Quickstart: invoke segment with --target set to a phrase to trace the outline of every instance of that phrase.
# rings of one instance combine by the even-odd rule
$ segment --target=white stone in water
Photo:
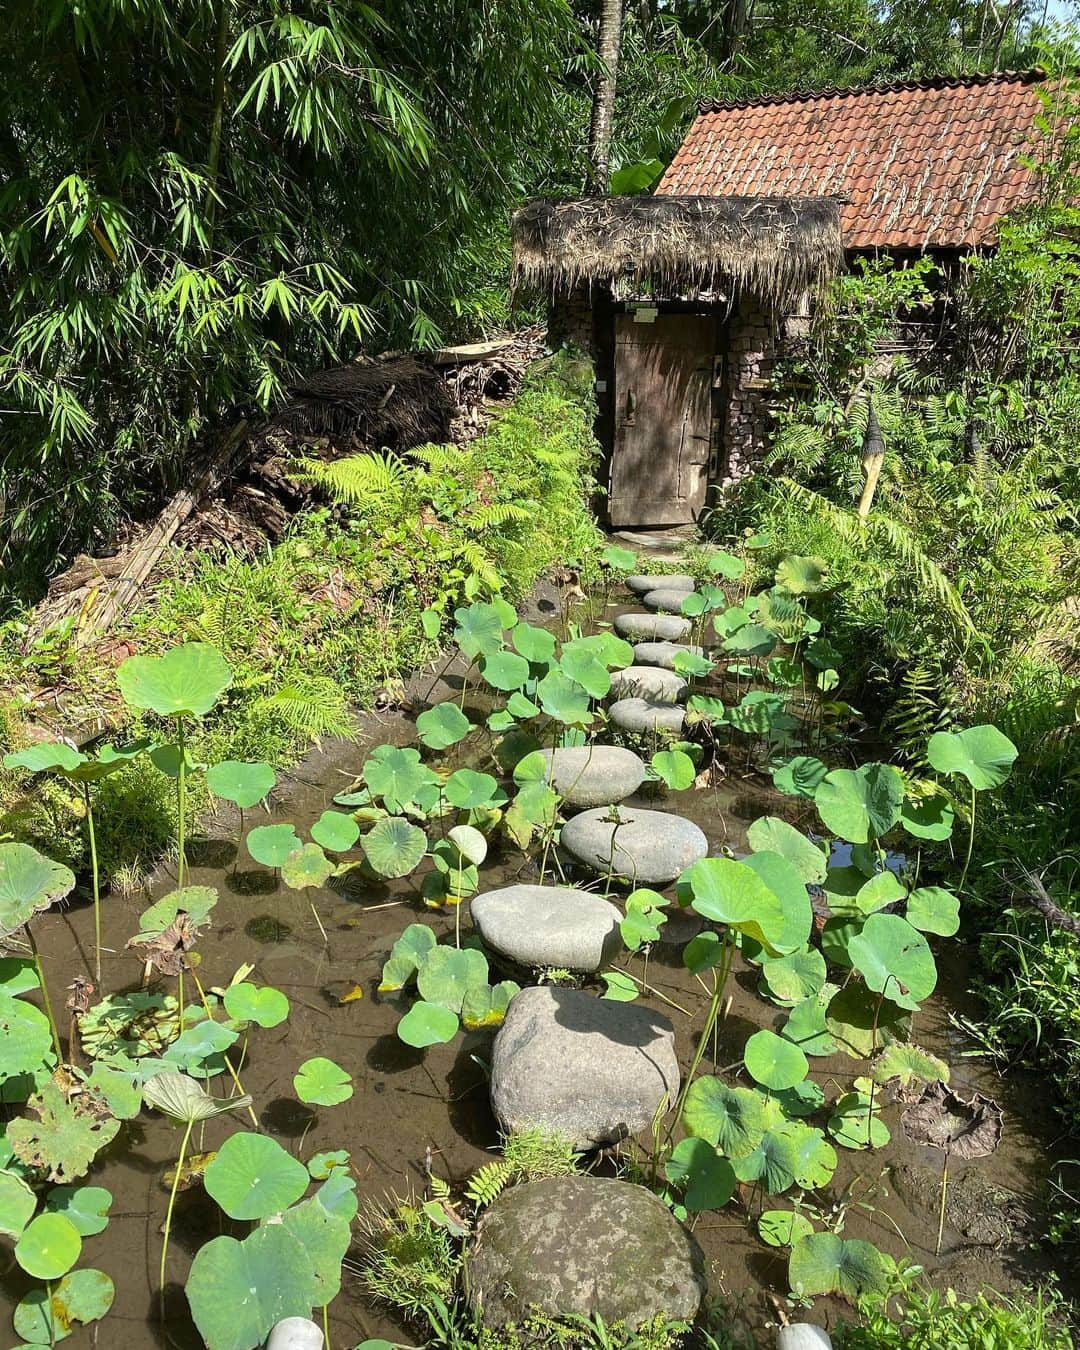
[[[566,887],[519,884],[480,894],[471,901],[471,916],[486,945],[522,966],[559,968],[591,972],[612,959],[621,948],[621,911],[608,901],[589,892]]]
[[[682,603],[691,592],[661,588],[646,593],[642,598],[642,602],[648,610],[677,614],[682,614]]]
[[[600,808],[584,812],[570,819],[562,828],[561,847],[570,858],[602,876],[613,874],[640,886],[665,886],[679,876],[684,869],[708,854],[708,840],[699,827],[689,819],[667,812],[624,805],[614,808]]]
[[[645,779],[647,766],[635,752],[622,747],[592,744],[587,746],[565,747],[540,751],[548,763],[548,775],[552,785],[567,805],[583,808],[607,805],[621,801],[634,793]]]
[[[777,1350],[832,1350],[832,1341],[827,1331],[815,1324],[801,1323],[793,1323],[779,1329],[777,1336]]]
[[[613,673],[611,677],[611,695],[616,699],[636,698],[654,702],[674,704],[686,699],[689,687],[687,680],[673,671],[657,666],[635,665]]]
[[[677,642],[691,634],[692,624],[688,618],[672,615],[652,614],[640,612],[631,612],[617,616],[614,622],[615,629],[620,635],[633,641],[658,640]]]
[[[670,1019],[643,1005],[605,1000],[580,990],[543,985],[525,988],[514,997],[492,1048],[490,1089],[492,1108],[504,1132],[534,1127],[569,1138],[578,1150],[591,1149],[638,1133],[649,1125],[664,1096],[675,1102],[681,1080]]]
[[[695,589],[697,584],[696,579],[688,574],[654,574],[652,575],[632,575],[625,578],[625,583],[630,590],[637,594],[642,595],[661,587],[687,593]]]
[[[634,659],[636,665],[659,667],[668,670],[674,670],[674,659],[678,653],[688,653],[699,656],[706,656],[704,648],[694,645],[663,641],[638,642],[634,647]]]
[[[611,705],[608,711],[612,723],[624,731],[640,734],[666,733],[679,734],[683,730],[685,715],[683,708],[677,704],[636,697],[619,699]]]

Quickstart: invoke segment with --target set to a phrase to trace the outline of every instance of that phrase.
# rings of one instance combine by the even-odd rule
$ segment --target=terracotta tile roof
[[[1037,71],[783,96],[738,103],[705,103],[656,191],[668,195],[812,196],[837,195],[850,199],[843,212],[844,241],[847,248],[893,248],[965,247],[993,243],[998,217],[1032,199],[1035,179],[1020,159],[1031,150],[1033,122],[1041,107],[1035,87],[1045,76]]]

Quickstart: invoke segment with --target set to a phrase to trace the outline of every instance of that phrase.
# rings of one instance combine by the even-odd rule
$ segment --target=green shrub
[[[968,1301],[952,1291],[909,1292],[894,1311],[864,1308],[862,1325],[843,1325],[835,1339],[838,1350],[960,1350],[1072,1350],[1073,1338],[1062,1322],[1062,1303],[1053,1293],[1039,1292],[1028,1298],[1009,1299],[980,1293]]]

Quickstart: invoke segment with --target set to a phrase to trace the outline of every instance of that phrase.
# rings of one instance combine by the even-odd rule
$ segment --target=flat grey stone
[[[611,959],[622,947],[619,924],[623,914],[614,905],[595,894],[567,887],[518,884],[477,895],[470,904],[472,918],[486,945],[522,966],[564,968],[575,971],[594,971]]]
[[[691,592],[666,588],[660,588],[646,593],[642,598],[642,602],[648,610],[677,614],[682,614],[682,603]]]
[[[641,698],[633,697],[617,700],[608,710],[611,721],[623,730],[640,734],[667,732],[677,734],[682,731],[685,717],[684,710],[676,704]]]
[[[634,644],[634,660],[636,665],[658,667],[668,670],[674,670],[674,659],[677,654],[684,652],[700,656],[706,656],[705,648],[695,645],[664,641],[647,641]]]
[[[648,1126],[665,1095],[674,1103],[681,1082],[670,1019],[644,1005],[606,1000],[577,989],[542,985],[527,987],[513,997],[492,1049],[490,1089],[492,1107],[503,1131],[535,1127],[567,1137],[581,1151],[637,1134]]]
[[[537,1314],[549,1317],[602,1318],[609,1327],[619,1323],[631,1332],[656,1319],[694,1320],[706,1292],[705,1261],[695,1238],[676,1220],[661,1200],[646,1188],[612,1178],[564,1175],[510,1187],[484,1212],[466,1257],[466,1282],[470,1304],[488,1328],[499,1329]]]
[[[616,699],[638,698],[658,703],[676,704],[683,701],[687,697],[689,686],[687,680],[673,671],[657,666],[636,665],[611,673],[611,695]]]
[[[601,808],[583,812],[571,818],[561,829],[561,847],[573,859],[602,876],[612,873],[627,878],[636,885],[663,886],[674,880],[684,869],[708,854],[708,840],[698,826],[691,821],[672,813],[623,805],[616,808]],[[609,818],[613,809],[619,816],[618,826]]]
[[[645,779],[646,767],[640,756],[627,748],[594,744],[586,746],[541,750],[549,765],[552,784],[567,805],[579,808],[602,806],[618,802],[633,794]]]
[[[675,591],[682,591],[686,593],[695,589],[697,584],[696,578],[687,574],[654,574],[650,575],[630,575],[625,580],[626,586],[636,594],[642,595],[661,587]]]
[[[677,642],[682,639],[689,636],[692,630],[692,624],[689,619],[678,616],[632,612],[617,616],[614,622],[615,629],[620,635],[633,641],[658,640]]]

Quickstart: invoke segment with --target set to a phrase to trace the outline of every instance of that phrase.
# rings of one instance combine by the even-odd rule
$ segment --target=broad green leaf
[[[821,1130],[802,1125],[796,1139],[796,1155],[795,1182],[801,1189],[808,1190],[820,1189],[830,1182],[836,1170],[838,1161],[836,1152]]]
[[[610,545],[603,550],[600,555],[601,561],[609,567],[624,571],[629,571],[637,565],[637,556],[632,550],[616,545]]]
[[[257,1220],[282,1211],[295,1202],[304,1194],[309,1181],[307,1169],[270,1136],[240,1130],[227,1138],[207,1167],[203,1178],[206,1191],[232,1219]]]
[[[582,686],[557,669],[546,674],[538,683],[536,692],[542,708],[547,715],[566,725],[581,726],[587,725],[592,719],[589,695]]]
[[[44,1210],[61,1214],[71,1222],[81,1236],[91,1236],[104,1231],[108,1223],[108,1212],[113,1200],[112,1194],[106,1189],[94,1186],[59,1186],[53,1188],[46,1197]]]
[[[45,910],[56,901],[68,895],[75,885],[75,874],[68,868],[47,858],[25,843],[0,843],[0,940],[9,936],[25,925],[35,913]]]
[[[174,923],[180,914],[186,914],[194,928],[205,924],[219,897],[216,888],[204,886],[189,886],[171,892],[160,898],[139,915],[139,931],[143,934],[161,934]]]
[[[916,838],[940,842],[950,838],[954,825],[955,815],[952,805],[946,797],[940,793],[926,798],[914,799],[906,797],[902,806],[900,821],[905,830]]]
[[[820,952],[814,948],[805,948],[788,955],[766,962],[762,969],[762,979],[771,997],[781,1004],[793,1006],[818,993],[826,984],[826,963]]]
[[[890,998],[880,998],[864,984],[852,981],[835,993],[828,1005],[826,1017],[827,1029],[841,1050],[852,1058],[865,1059],[871,1056],[902,1030],[907,1012]]]
[[[954,894],[941,887],[921,887],[909,894],[906,909],[906,918],[913,927],[921,931],[947,937],[955,935],[960,927],[959,914],[960,902]]]
[[[415,870],[427,851],[427,837],[424,831],[400,817],[394,816],[378,822],[361,840],[361,847],[370,866],[380,876],[390,878],[403,877]]]
[[[318,1294],[314,1267],[302,1244],[281,1224],[261,1225],[240,1242],[229,1236],[215,1237],[196,1252],[185,1287],[195,1325],[206,1344],[216,1350],[251,1350],[263,1344],[277,1323],[288,1317],[309,1317]]]
[[[606,697],[611,687],[611,677],[606,665],[590,647],[572,642],[564,644],[560,655],[559,666],[564,676],[581,686],[591,698],[600,699]]]
[[[314,1305],[326,1307],[339,1294],[341,1286],[341,1267],[351,1241],[351,1227],[348,1219],[332,1213],[320,1202],[316,1195],[285,1211],[281,1218],[281,1226],[298,1241],[310,1261],[314,1274]]]
[[[272,1028],[284,1022],[289,1014],[289,1000],[281,991],[269,986],[260,987],[248,982],[241,982],[229,986],[225,991],[223,1001],[228,1016],[237,1022],[250,1022],[264,1028]]]
[[[353,1096],[352,1077],[333,1061],[324,1057],[315,1057],[305,1061],[293,1079],[293,1086],[298,1098],[308,1104],[318,1106],[330,1106],[340,1104]]]
[[[213,1098],[201,1085],[185,1074],[166,1070],[157,1074],[144,1085],[143,1096],[146,1104],[160,1111],[176,1123],[184,1124],[203,1121],[250,1105],[251,1099],[248,1095],[226,1098]]]
[[[890,765],[874,763],[864,765],[855,770],[839,769],[830,771],[816,789],[814,800],[819,813],[827,828],[836,835],[853,843],[866,843],[870,839],[883,837],[899,821],[904,795],[904,782],[899,770]]]
[[[887,1127],[875,1111],[871,1111],[868,1099],[858,1092],[843,1094],[835,1103],[827,1125],[830,1135],[843,1147],[854,1151],[884,1147],[891,1137]]]
[[[446,799],[454,806],[466,810],[485,806],[497,801],[499,794],[498,782],[491,775],[466,768],[458,770],[449,777],[444,788]]]
[[[927,749],[928,761],[936,771],[951,776],[963,776],[975,791],[994,789],[1008,779],[1018,752],[1012,741],[993,725],[983,724],[957,732],[939,732],[930,737]]]
[[[824,559],[814,556],[789,555],[783,559],[777,567],[775,575],[776,582],[794,595],[818,594],[829,588],[827,580],[828,564]]]
[[[426,959],[428,954],[436,945],[436,938],[432,929],[425,924],[414,924],[408,926],[394,944],[389,958],[384,966],[379,987],[379,993],[392,992],[402,988],[406,985]]]
[[[872,914],[866,921],[860,932],[848,942],[848,956],[871,990],[884,994],[900,1007],[917,1010],[922,1001],[932,993],[936,985],[937,973],[933,957],[925,938],[906,920],[896,915]]]
[[[517,624],[511,632],[511,640],[517,652],[530,663],[541,664],[550,661],[554,654],[556,642],[553,634],[547,630],[522,621]]]
[[[281,864],[281,876],[286,885],[294,889],[302,889],[310,887],[322,888],[334,871],[334,865],[317,843],[308,843],[289,854]]]
[[[810,937],[813,919],[813,910],[806,886],[795,865],[779,853],[765,851],[752,853],[744,862],[765,884],[780,901],[784,918],[783,927],[772,935],[771,945],[773,952],[783,954],[793,953],[805,947]]]
[[[730,1087],[715,1077],[705,1076],[695,1080],[687,1094],[683,1112],[683,1123],[689,1134],[715,1145],[729,1158],[738,1158],[749,1154],[760,1142],[765,1131],[767,1120],[763,1098],[748,1088]]]
[[[605,990],[601,997],[611,1001],[628,1002],[636,1000],[639,995],[639,988],[630,977],[620,971],[602,971],[599,976],[605,983]]]
[[[782,1036],[796,1044],[806,1055],[825,1056],[835,1053],[836,1045],[826,1026],[826,1011],[837,991],[837,986],[826,983],[816,995],[811,995],[793,1007],[786,1023],[781,1032]]]
[[[688,1211],[697,1212],[721,1208],[730,1201],[736,1185],[736,1177],[729,1161],[719,1155],[715,1147],[698,1137],[687,1137],[677,1144],[665,1165],[665,1174],[669,1182],[683,1192],[683,1203]]]
[[[484,657],[481,662],[481,671],[486,682],[497,690],[505,692],[520,690],[530,677],[530,670],[528,661],[514,652],[505,649],[496,651]]]
[[[656,753],[651,757],[650,766],[654,773],[672,790],[684,790],[692,786],[696,776],[696,770],[693,762],[687,754],[678,750],[664,750]]]
[[[33,1216],[37,1206],[37,1199],[34,1192],[22,1178],[9,1171],[0,1171],[0,1234],[17,1239],[21,1234]]]
[[[679,895],[689,894],[693,908],[706,918],[724,924],[750,936],[771,951],[775,951],[774,942],[783,935],[786,925],[784,909],[780,899],[748,865],[728,859],[708,858],[697,861],[679,877]]]
[[[473,986],[466,990],[462,1003],[461,1020],[466,1029],[473,1030],[501,1025],[512,999],[521,989],[514,981],[506,980],[492,986],[486,984]]]
[[[46,1211],[30,1221],[17,1240],[14,1249],[15,1259],[24,1271],[35,1278],[49,1281],[56,1280],[67,1273],[80,1257],[82,1242],[78,1230],[67,1216]]]
[[[775,788],[788,795],[813,798],[818,786],[824,779],[828,771],[827,766],[815,757],[803,755],[794,757],[774,771],[772,778]]]
[[[113,1139],[119,1128],[119,1121],[102,1116],[102,1103],[94,1099],[92,1094],[83,1094],[69,1101],[54,1082],[48,1081],[28,1103],[28,1110],[38,1116],[37,1122],[25,1115],[13,1121],[6,1127],[6,1135],[18,1159],[27,1165],[45,1172],[51,1181],[64,1182],[76,1179],[88,1171],[96,1154]]]
[[[804,1215],[792,1210],[767,1210],[758,1217],[757,1226],[759,1235],[766,1244],[773,1247],[792,1246],[800,1239],[814,1231],[811,1221]]]
[[[314,1180],[325,1180],[335,1168],[347,1168],[351,1156],[347,1150],[333,1150],[318,1153],[312,1156],[307,1163],[309,1173]]]
[[[805,1127],[798,1121],[780,1120],[769,1125],[756,1147],[747,1156],[732,1160],[737,1179],[746,1182],[761,1182],[767,1195],[780,1194],[794,1185],[799,1164],[799,1144]]]
[[[741,578],[745,570],[745,564],[743,560],[723,550],[719,550],[709,557],[707,564],[708,570],[714,575],[719,575],[729,580],[737,580]]]
[[[949,1067],[945,1061],[915,1045],[909,1043],[893,1042],[878,1054],[871,1064],[871,1077],[876,1084],[883,1085],[895,1079],[905,1088],[915,1081],[926,1083],[940,1082],[947,1083],[950,1077]]]
[[[441,1005],[456,1014],[460,1014],[464,997],[468,989],[488,984],[488,963],[482,952],[473,949],[438,946],[429,953],[418,972],[417,986],[422,998],[428,1002]]]
[[[113,1303],[115,1292],[112,1280],[101,1270],[86,1268],[69,1272],[51,1289],[34,1289],[20,1301],[13,1318],[16,1332],[33,1346],[54,1344],[70,1336],[72,1326],[77,1323],[84,1324],[99,1320],[107,1314]]]
[[[287,857],[302,846],[302,842],[296,833],[294,826],[288,822],[274,825],[260,826],[251,830],[246,837],[245,843],[249,853],[254,860],[268,867],[279,869]]]
[[[187,643],[173,648],[161,656],[134,655],[122,662],[117,669],[117,682],[122,696],[129,707],[153,712],[166,717],[189,716],[201,717],[210,712],[232,680],[232,670],[216,647],[203,643]]]
[[[0,1084],[25,1074],[34,1074],[52,1053],[52,1039],[48,1019],[36,1006],[0,991]]]
[[[206,774],[207,786],[213,794],[231,802],[241,809],[249,809],[263,800],[276,784],[276,776],[270,765],[260,762],[247,762],[226,760],[209,767]]]
[[[691,973],[699,974],[716,966],[722,958],[725,944],[715,932],[706,931],[697,935],[686,944],[683,950],[683,964]]]
[[[824,880],[827,866],[827,856],[820,847],[813,843],[800,831],[776,817],[764,816],[752,822],[746,835],[751,848],[756,852],[772,852],[780,854],[792,864],[806,884],[819,884]]]
[[[456,609],[454,615],[457,625],[454,632],[454,639],[464,655],[471,660],[498,650],[502,646],[503,617],[499,608],[490,603],[476,602],[468,606]]]
[[[761,624],[755,623],[745,623],[723,639],[723,647],[726,652],[748,656],[769,656],[777,646],[777,636]]]
[[[793,1247],[789,1263],[789,1283],[793,1292],[804,1298],[830,1294],[839,1294],[853,1301],[862,1295],[880,1293],[886,1289],[888,1268],[884,1257],[872,1244],[860,1239],[844,1239],[831,1232],[810,1234],[800,1239]]]
[[[382,798],[388,811],[398,812],[415,799],[417,794],[428,784],[434,782],[436,777],[432,770],[421,761],[420,753],[415,748],[384,745],[375,748],[364,763],[363,776],[372,794]]]
[[[38,989],[40,985],[33,959],[14,957],[0,957],[0,994],[6,994],[15,997]]]
[[[766,1029],[762,1029],[750,1036],[744,1048],[743,1062],[751,1077],[763,1086],[772,1091],[781,1091],[793,1087],[807,1076],[808,1068],[807,1059],[801,1050],[792,1042]]]
[[[398,1037],[405,1043],[416,1048],[424,1048],[436,1044],[442,1044],[452,1040],[459,1030],[459,1019],[456,1013],[441,1005],[418,1000],[399,1022],[396,1029]]]
[[[473,725],[455,703],[446,700],[419,714],[416,720],[416,729],[420,739],[428,748],[438,751],[444,750],[458,743],[473,730]]]
[[[327,810],[311,825],[312,840],[323,848],[332,852],[345,852],[355,845],[360,835],[360,826],[352,816],[339,811]]]

